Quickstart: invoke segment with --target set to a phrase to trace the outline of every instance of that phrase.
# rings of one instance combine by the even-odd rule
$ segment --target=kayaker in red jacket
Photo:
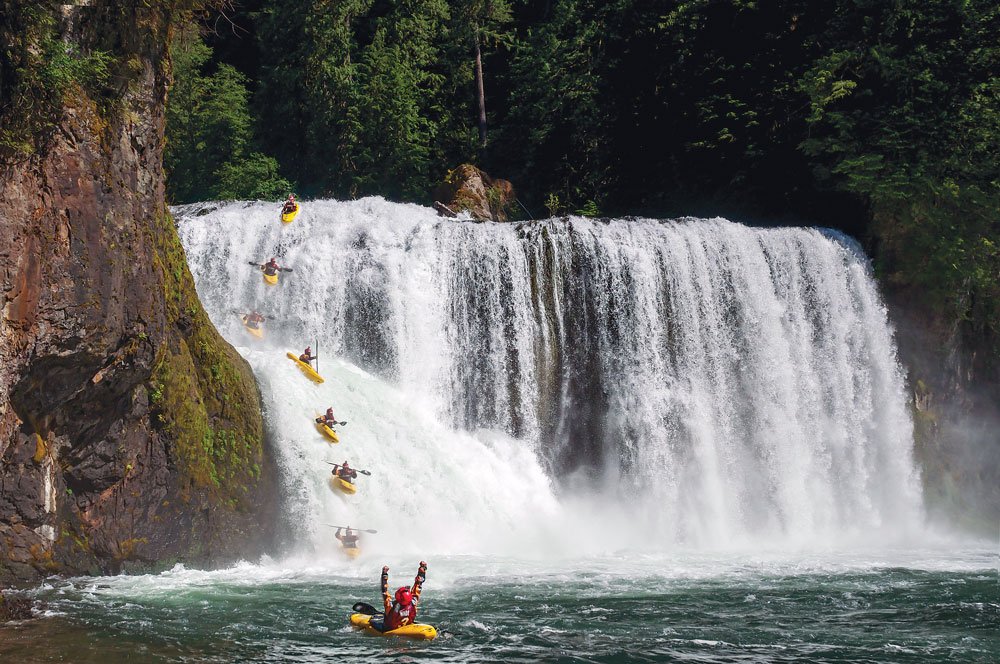
[[[299,361],[309,364],[316,358],[312,355],[311,348],[307,346],[303,353],[299,357]]]
[[[349,467],[348,462],[346,460],[340,465],[334,465],[332,472],[335,476],[347,482],[352,483],[356,479],[358,474],[357,471]]]
[[[414,623],[417,611],[417,605],[421,593],[422,585],[425,580],[427,566],[426,562],[421,561],[412,587],[401,586],[397,589],[394,596],[389,594],[388,587],[388,566],[383,567],[381,577],[381,591],[383,596],[384,616],[380,630],[385,631],[390,631],[405,625]]]
[[[255,310],[244,317],[244,321],[249,328],[255,329],[259,329],[260,323],[264,321],[265,317]]]
[[[334,414],[331,406],[326,412],[325,415],[316,418],[316,422],[324,424],[327,426],[332,428],[334,425],[338,423]]]
[[[262,265],[262,269],[264,273],[269,276],[273,276],[279,272],[281,268],[273,256],[268,263]]]
[[[341,544],[343,549],[354,549],[358,548],[358,542],[360,538],[348,525],[345,534],[341,535],[341,528],[336,528],[335,537]]]
[[[282,214],[287,214],[295,211],[297,205],[294,194],[290,194],[287,199],[284,203],[282,210]]]

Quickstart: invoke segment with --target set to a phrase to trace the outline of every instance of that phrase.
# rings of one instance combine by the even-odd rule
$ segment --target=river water
[[[753,229],[723,220],[555,220],[516,225],[441,222],[426,208],[367,199],[352,202],[314,201],[288,227],[278,223],[273,204],[192,205],[174,211],[200,296],[216,327],[249,361],[261,386],[270,441],[283,478],[286,533],[281,555],[210,572],[179,566],[157,575],[50,580],[26,593],[37,600],[38,619],[0,627],[0,662],[315,662],[380,658],[403,661],[992,662],[1000,660],[1000,584],[996,546],[927,527],[905,388],[890,324],[864,257],[849,239],[812,229]],[[376,604],[379,570],[389,563],[394,587],[410,581],[421,558],[430,564],[419,619],[439,628],[437,641],[416,643],[369,637],[348,628],[349,607],[358,600]],[[346,523],[379,531],[365,538],[358,561],[344,559],[328,525]],[[346,460],[368,471],[352,497],[330,490],[328,463]],[[310,345],[319,352],[324,385],[313,385],[284,356]],[[343,425],[333,446],[313,429],[312,418],[331,404]],[[271,287],[248,264],[273,257],[292,270]],[[237,315],[253,308],[267,316],[263,341],[246,334]]]
[[[177,568],[156,576],[88,578],[51,581],[33,593],[45,601],[45,618],[0,629],[0,659],[12,662],[318,662],[380,658],[394,661],[591,662],[678,661],[705,662],[996,662],[1000,656],[1000,591],[995,553],[968,545],[963,549],[777,554],[623,554],[564,560],[533,560],[480,556],[431,557],[419,620],[435,624],[441,635],[433,642],[408,642],[364,636],[346,626],[350,605],[359,599],[375,604],[381,559],[365,559],[353,567],[331,560],[326,567],[306,558],[206,572]],[[400,583],[415,572],[416,560],[387,560]]]

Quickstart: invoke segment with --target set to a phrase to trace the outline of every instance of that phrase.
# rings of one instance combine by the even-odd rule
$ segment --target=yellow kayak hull
[[[287,224],[292,222],[296,217],[301,209],[300,205],[296,204],[295,208],[292,212],[288,213],[281,213],[281,221]]]
[[[331,485],[335,488],[346,494],[352,495],[356,493],[357,489],[355,485],[340,478],[335,476],[331,476]]]
[[[308,364],[299,360],[297,356],[290,352],[286,352],[286,356],[295,362],[307,377],[314,382],[319,383],[323,383],[324,379]]]
[[[315,425],[318,431],[323,434],[328,438],[334,443],[339,443],[339,437],[336,432],[336,431],[331,428],[325,424],[321,422],[316,422]]]
[[[263,278],[266,283],[272,285],[277,285],[278,281],[278,274],[277,272],[273,275],[269,275],[263,272]]]
[[[258,328],[254,328],[247,324],[245,316],[243,320],[245,330],[246,328],[247,332],[258,339],[263,339],[264,336],[263,329],[259,327]]]
[[[350,617],[350,623],[353,627],[364,630],[368,634],[379,636],[389,636],[409,638],[424,640],[431,640],[437,637],[437,632],[436,628],[430,625],[417,623],[403,626],[391,631],[383,632],[378,630],[370,624],[372,616],[354,613]]]
[[[343,548],[342,546],[342,550],[347,557],[351,559],[355,559],[359,557],[361,553],[361,549],[356,547],[352,548]]]

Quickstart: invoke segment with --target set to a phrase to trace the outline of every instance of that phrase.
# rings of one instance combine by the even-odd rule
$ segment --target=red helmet
[[[395,594],[395,601],[401,605],[409,605],[412,601],[412,595],[410,589],[404,586],[398,588]]]
[[[304,353],[305,352],[307,353],[311,351],[311,347],[310,346],[306,346]]]
[[[348,465],[349,465],[347,460],[345,460],[342,465],[344,467],[348,467]]]

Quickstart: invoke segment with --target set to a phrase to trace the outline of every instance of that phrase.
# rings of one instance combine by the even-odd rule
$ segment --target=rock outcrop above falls
[[[516,201],[512,184],[506,180],[492,178],[482,170],[470,164],[463,164],[448,173],[443,182],[437,186],[434,192],[435,208],[444,216],[456,216],[461,212],[468,212],[476,221],[508,221],[509,213]]]
[[[0,187],[0,578],[29,578],[48,573],[113,572],[179,561],[208,563],[257,554],[269,543],[277,508],[275,472],[266,448],[259,393],[247,363],[218,335],[201,307],[164,199],[162,153],[165,102],[170,73],[166,44],[183,2],[154,2],[142,7],[97,1],[76,7],[52,5],[44,9],[15,9],[0,19],[0,38],[12,47],[4,54],[0,126],[5,126]],[[46,77],[61,66],[66,76],[57,90],[44,90],[31,77]],[[18,127],[28,141],[16,142]]]

